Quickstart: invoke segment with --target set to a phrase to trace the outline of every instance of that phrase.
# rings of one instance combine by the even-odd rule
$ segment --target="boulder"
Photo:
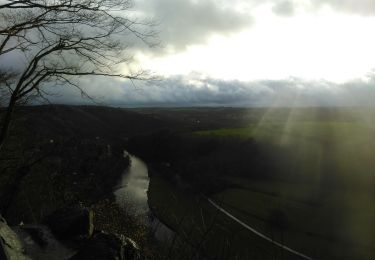
[[[31,259],[24,254],[24,249],[23,245],[21,241],[15,232],[10,228],[2,217],[0,217],[0,259],[9,260],[29,260]]]
[[[114,234],[110,234],[102,232],[99,232],[93,235],[75,256],[74,256],[69,260],[139,260],[144,259],[138,247],[135,242],[128,238],[122,235]]]
[[[89,237],[92,235],[94,227],[93,224],[93,211],[87,208],[79,206],[75,206],[77,207],[72,207],[58,210],[51,215],[46,218],[45,223],[58,238],[63,239],[68,239],[84,237]]]

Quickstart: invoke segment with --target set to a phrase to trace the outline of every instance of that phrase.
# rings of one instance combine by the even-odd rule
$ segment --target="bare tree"
[[[8,0],[0,6],[0,58],[4,55],[15,55],[23,57],[24,64],[13,81],[6,80],[7,84],[2,84],[10,94],[7,101],[6,110],[1,123],[0,136],[0,151],[8,134],[13,112],[17,102],[36,96],[44,98],[47,93],[48,86],[59,85],[67,85],[79,89],[83,96],[88,96],[84,90],[74,81],[74,77],[87,76],[104,76],[117,77],[132,80],[143,80],[151,77],[143,70],[132,71],[129,65],[132,60],[131,53],[131,44],[137,41],[141,42],[151,47],[156,44],[157,37],[151,22],[143,21],[136,17],[131,0]]]

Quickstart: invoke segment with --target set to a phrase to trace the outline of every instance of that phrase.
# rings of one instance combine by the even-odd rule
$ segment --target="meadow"
[[[276,241],[305,254],[314,259],[374,259],[375,249],[372,243],[375,239],[375,201],[375,161],[373,157],[375,150],[375,133],[372,121],[356,119],[294,120],[265,120],[239,127],[232,128],[228,127],[195,131],[190,134],[201,138],[228,139],[252,139],[257,143],[262,153],[271,154],[268,158],[272,164],[276,164],[278,170],[271,178],[263,179],[234,175],[217,175],[226,184],[226,188],[208,196],[228,212],[243,222]],[[188,214],[194,223],[186,226],[194,225],[203,230],[202,218],[215,219],[219,227],[229,233],[223,234],[214,228],[210,228],[211,238],[206,234],[204,241],[208,241],[206,245],[208,252],[216,252],[210,248],[212,240],[218,242],[215,237],[227,238],[231,248],[239,253],[240,260],[250,252],[264,252],[258,259],[275,258],[291,259],[292,255],[252,234],[226,216],[220,213],[203,199],[193,199],[191,194],[185,194],[177,187],[166,182],[161,190],[168,190],[173,196],[163,196],[164,192],[151,191],[151,204],[159,205],[168,200],[167,205],[173,205],[156,212],[159,217],[178,229],[182,226],[180,233],[186,233],[189,228],[171,219],[171,215],[177,220]],[[154,176],[151,182],[159,183],[163,180],[154,180]],[[248,171],[255,171],[249,164]],[[191,235],[196,241],[199,235]],[[174,198],[174,203],[168,198]]]

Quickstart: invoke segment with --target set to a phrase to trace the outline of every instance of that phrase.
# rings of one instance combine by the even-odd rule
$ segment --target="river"
[[[153,231],[157,240],[164,242],[168,242],[173,238],[175,233],[161,222],[151,211],[148,204],[148,197],[147,193],[149,185],[148,169],[146,164],[140,159],[134,156],[130,155],[131,164],[124,173],[114,192],[117,204],[139,220],[150,227]],[[213,206],[248,230],[260,237],[287,251],[304,259],[313,259],[305,255],[277,242],[270,238],[244,223],[225,210],[208,198],[207,199]],[[123,156],[129,156],[125,151]]]
[[[151,211],[148,204],[148,197],[147,193],[149,185],[148,169],[146,164],[140,159],[130,154],[130,166],[124,173],[119,183],[116,187],[114,193],[117,204],[139,220],[151,228],[155,235],[155,238],[161,241],[169,241],[174,236],[174,232],[162,223]],[[125,152],[124,152],[124,157],[129,155]]]

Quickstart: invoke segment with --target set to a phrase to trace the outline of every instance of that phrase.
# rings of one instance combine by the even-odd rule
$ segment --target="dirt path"
[[[290,248],[282,244],[277,242],[253,228],[248,225],[237,218],[221,207],[213,201],[211,199],[207,198],[208,202],[212,205],[217,209],[242,226],[256,235],[264,239],[281,248],[287,251],[304,259],[310,260],[314,259],[304,254]]]

